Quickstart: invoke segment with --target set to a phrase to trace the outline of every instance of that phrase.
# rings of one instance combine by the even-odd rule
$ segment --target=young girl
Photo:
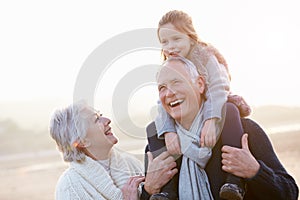
[[[206,103],[208,108],[205,112],[205,123],[200,135],[201,135],[199,147],[205,147],[203,146],[213,147],[221,134],[216,132],[216,124],[224,124],[221,135],[222,144],[241,148],[241,137],[243,133],[242,125],[240,120],[240,116],[246,116],[250,114],[250,108],[241,97],[234,95],[230,95],[230,76],[226,62],[223,56],[211,45],[200,40],[193,26],[191,17],[185,13],[181,11],[174,10],[167,13],[163,16],[159,23],[158,30],[158,37],[162,47],[162,53],[164,60],[171,56],[181,56],[186,58],[193,62],[200,74],[204,75],[206,82]],[[174,155],[179,155],[183,153],[180,149],[180,143],[177,135],[175,132],[174,121],[159,104],[159,114],[155,121],[158,138],[164,138],[167,150]],[[229,173],[224,184],[220,190],[220,197],[224,199],[243,199],[244,191],[244,187],[243,180]],[[154,195],[152,199],[177,199],[176,191],[170,191],[170,186],[166,186],[160,194]],[[151,152],[155,145],[149,139],[149,146]],[[239,108],[237,110],[234,104]],[[225,103],[229,101],[233,103]]]

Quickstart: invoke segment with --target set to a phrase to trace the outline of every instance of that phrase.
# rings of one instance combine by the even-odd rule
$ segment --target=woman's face
[[[115,144],[119,141],[118,140],[112,132],[110,126],[111,120],[94,111],[91,110],[91,113],[89,119],[89,126],[87,130],[87,132],[86,139],[87,139],[91,142],[91,146],[97,148],[110,148]]]
[[[160,27],[158,34],[161,45],[162,45],[162,49],[164,54],[167,58],[171,56],[178,56],[187,57],[193,44],[191,40],[187,35],[182,33],[177,30],[173,24],[169,23],[166,24]]]

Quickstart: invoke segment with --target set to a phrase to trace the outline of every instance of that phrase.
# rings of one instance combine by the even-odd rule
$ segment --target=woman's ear
[[[78,143],[78,147],[81,148],[86,148],[91,146],[91,141],[87,139],[84,139]]]

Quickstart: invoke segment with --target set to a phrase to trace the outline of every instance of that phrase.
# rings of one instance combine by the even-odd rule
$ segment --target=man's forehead
[[[164,67],[159,75],[158,80],[158,84],[162,84],[175,80],[183,80],[188,81],[189,78],[188,75],[184,69],[184,67],[181,71],[176,68],[168,67]]]
[[[167,63],[166,64],[166,65],[161,68],[160,73],[161,74],[170,74],[174,76],[176,75],[183,76],[181,75],[186,75],[186,70],[184,65],[181,61],[175,60],[172,61]]]

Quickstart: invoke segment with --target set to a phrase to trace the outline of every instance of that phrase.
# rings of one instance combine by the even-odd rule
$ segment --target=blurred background
[[[278,156],[290,174],[300,183],[300,146],[300,96],[298,92],[300,84],[298,55],[300,51],[300,14],[295,0],[279,1],[275,0],[241,2],[236,0],[230,0],[222,2],[215,0],[202,2],[173,0],[157,1],[108,1],[104,3],[100,1],[55,0],[51,1],[24,0],[0,1],[0,20],[1,24],[0,51],[1,55],[0,64],[0,176],[5,178],[0,184],[0,199],[10,200],[19,199],[54,199],[54,192],[56,181],[67,166],[62,160],[48,132],[49,119],[54,109],[66,106],[73,102],[73,94],[76,81],[83,64],[94,50],[106,41],[119,34],[136,29],[149,28],[156,28],[159,20],[167,12],[174,9],[183,10],[193,18],[194,25],[201,39],[214,45],[226,58],[232,78],[231,87],[233,92],[242,96],[251,106],[253,111],[250,117],[259,123],[267,132]],[[95,107],[108,117],[114,119],[112,100],[113,92],[120,79],[137,66],[160,63],[160,51],[151,49],[131,52],[114,60],[98,82],[94,97]],[[128,101],[128,121],[143,130],[154,118],[156,102],[158,98],[155,84],[142,85],[132,92]],[[113,123],[113,129],[120,140],[118,148],[142,158],[144,147],[146,143],[145,132],[141,131],[138,135],[131,135]]]

